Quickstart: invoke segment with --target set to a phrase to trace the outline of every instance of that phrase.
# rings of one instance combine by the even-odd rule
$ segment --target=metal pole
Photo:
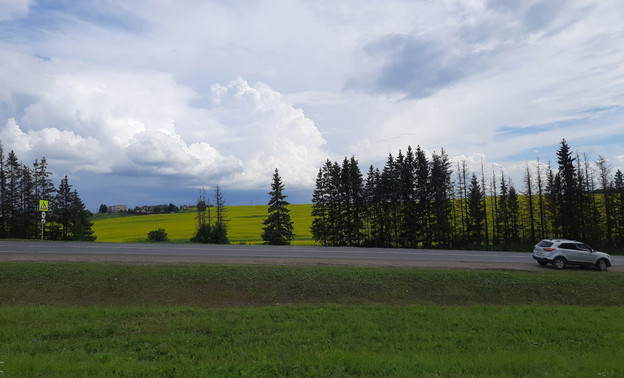
[[[44,211],[42,211],[41,214],[41,240],[45,239],[44,238],[44,230],[45,222],[45,217],[46,215]]]

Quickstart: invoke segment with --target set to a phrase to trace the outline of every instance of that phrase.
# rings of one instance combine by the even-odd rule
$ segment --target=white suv
[[[597,251],[578,241],[562,239],[544,239],[534,246],[533,257],[540,265],[545,265],[551,262],[555,269],[563,269],[568,265],[576,265],[593,266],[602,272],[611,266],[610,255],[606,253]]]

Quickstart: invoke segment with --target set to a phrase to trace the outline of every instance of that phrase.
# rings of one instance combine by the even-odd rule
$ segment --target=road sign
[[[48,201],[46,200],[40,200],[39,203],[39,211],[48,211],[49,207],[48,205]]]

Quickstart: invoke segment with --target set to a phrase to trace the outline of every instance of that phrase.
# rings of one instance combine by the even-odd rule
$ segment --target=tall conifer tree
[[[486,215],[486,210],[483,202],[484,194],[475,174],[473,172],[468,190],[466,219],[468,236],[469,241],[475,244],[481,244],[483,237],[484,223]]]
[[[329,245],[329,229],[328,225],[329,219],[329,194],[330,179],[331,163],[328,159],[325,164],[318,171],[315,188],[313,192],[311,214],[312,218],[311,232],[314,240],[325,246]]]
[[[558,171],[557,174],[560,183],[559,192],[559,217],[558,222],[561,227],[561,236],[574,239],[578,238],[581,232],[579,225],[580,218],[580,206],[582,193],[579,184],[579,180],[577,168],[574,163],[576,159],[572,156],[572,152],[569,147],[565,139],[563,139],[557,152]]]
[[[439,154],[434,153],[432,156],[431,171],[432,205],[432,211],[431,228],[433,241],[440,247],[452,246],[452,203],[451,201],[453,189],[451,179],[452,169],[447,154],[443,148]]]
[[[294,238],[294,227],[287,207],[289,204],[286,200],[287,196],[283,194],[284,189],[284,185],[276,167],[273,177],[268,205],[269,216],[264,221],[263,232],[261,236],[266,244],[277,245],[289,245]]]

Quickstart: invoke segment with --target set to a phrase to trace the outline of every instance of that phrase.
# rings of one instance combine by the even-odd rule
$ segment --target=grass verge
[[[624,304],[624,274],[602,273],[591,270],[548,271],[544,272],[442,270],[383,268],[233,265],[121,265],[52,263],[48,264],[26,263],[0,263],[0,306],[44,305],[61,306],[157,304],[174,304],[196,306],[261,306],[281,304],[380,304],[397,305],[420,304],[449,305],[517,305],[521,304],[618,306]]]

